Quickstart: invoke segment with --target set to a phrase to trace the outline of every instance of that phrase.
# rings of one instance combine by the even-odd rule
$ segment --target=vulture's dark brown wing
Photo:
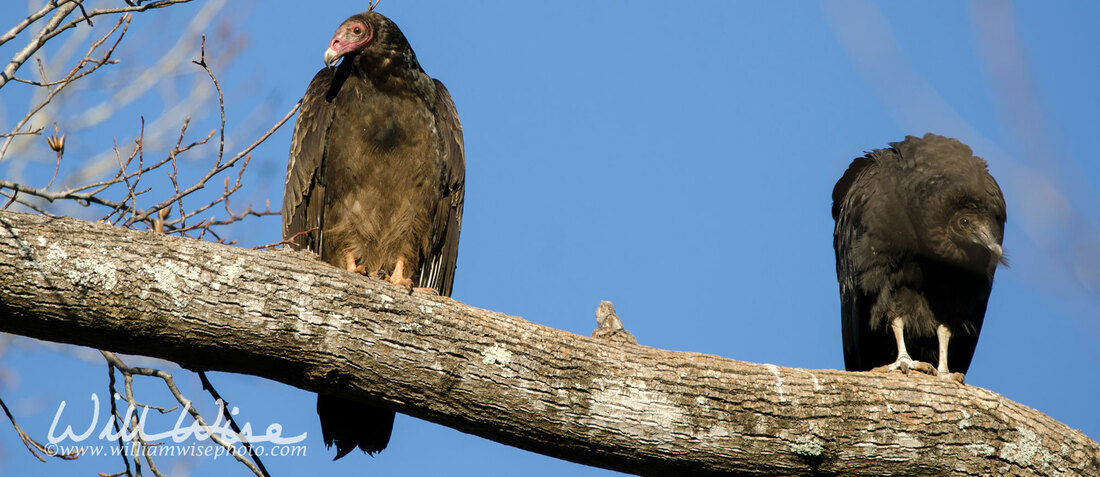
[[[433,79],[435,87],[435,107],[436,123],[443,144],[441,151],[445,168],[444,173],[444,191],[436,215],[433,237],[431,243],[432,249],[425,253],[418,286],[435,289],[440,295],[449,296],[452,290],[456,264],[464,197],[465,162],[462,129],[455,105],[446,87],[438,80]]]
[[[324,68],[315,75],[303,97],[292,139],[283,202],[283,239],[302,233],[295,238],[293,248],[309,250],[321,255],[321,260],[340,266],[340,257],[327,257],[323,255],[325,211],[331,198],[326,195],[325,164],[329,134],[336,110],[333,100],[346,79],[348,68]],[[394,411],[364,405],[341,397],[318,394],[317,411],[321,420],[322,436],[326,446],[337,445],[337,459],[347,454],[357,447],[369,453],[380,452],[387,444],[391,433],[394,417]]]
[[[309,250],[321,254],[321,248],[325,195],[324,179],[321,175],[328,129],[333,119],[334,107],[328,99],[336,69],[324,68],[316,74],[304,94],[293,134],[283,199],[283,238],[287,239],[307,230],[314,229],[295,238],[293,248]]]
[[[834,188],[832,214],[836,222],[834,233],[834,246],[836,257],[838,282],[840,286],[842,313],[842,331],[845,366],[849,371],[870,369],[861,357],[865,354],[861,347],[868,346],[870,330],[870,298],[860,290],[858,283],[858,272],[853,261],[852,251],[857,239],[866,231],[862,219],[868,196],[858,183],[860,177],[874,167],[874,159],[867,157],[861,157],[854,160]]]

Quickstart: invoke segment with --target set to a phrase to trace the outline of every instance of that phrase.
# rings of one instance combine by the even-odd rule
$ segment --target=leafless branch
[[[277,247],[285,245],[293,245],[297,243],[296,241],[299,236],[317,231],[319,227],[313,227],[297,233],[290,237],[281,241],[264,245],[252,247],[252,250],[265,250],[265,249]]]
[[[205,186],[206,182],[218,174],[234,166],[238,160],[248,156],[250,152],[262,143],[290,119],[297,111],[300,105],[300,101],[281,119],[258,139],[239,153],[222,164],[220,156],[216,166],[210,170],[192,186],[175,194],[181,196],[185,196]],[[126,222],[125,227],[146,220],[151,213],[168,206],[178,198],[174,196],[132,217]],[[220,198],[213,203],[221,202]]]
[[[47,2],[40,10],[33,13],[25,19],[17,24],[0,38],[0,45],[4,44],[17,36],[36,21],[52,13],[53,15],[43,28],[29,40],[25,47],[18,52],[0,74],[0,89],[14,77],[16,71],[48,41],[52,38],[84,21],[91,22],[91,18],[102,15],[137,12],[167,7],[176,4],[189,2],[192,0],[159,0],[144,5],[136,4],[130,4],[126,7],[105,9],[96,9],[90,12],[84,12],[80,0],[63,0]],[[81,8],[83,15],[62,25],[66,17],[77,7]]]
[[[0,133],[0,137],[8,137],[24,135],[40,135],[40,131],[44,128],[40,127],[30,131],[15,131],[7,133]]]
[[[57,95],[74,82],[93,73],[105,64],[110,64],[110,58],[126,33],[132,18],[128,15],[123,15],[111,30],[97,41],[93,42],[82,60],[77,63],[63,79],[53,83],[44,80],[42,85],[48,88],[49,92],[43,100],[29,111],[16,125],[0,147],[0,160],[4,159],[7,150],[15,134],[53,100]],[[122,30],[112,45],[105,51],[100,59],[96,60],[92,56],[99,47],[118,30],[121,25]],[[83,68],[91,62],[91,67],[86,70]],[[57,85],[51,89],[49,85]]]
[[[56,457],[65,460],[70,460],[78,458],[81,452],[77,451],[61,454],[50,449],[33,439],[20,427],[4,401],[0,397],[0,406],[3,410],[11,422],[13,426],[30,453],[36,457],[40,461],[45,462],[45,456]]]
[[[215,401],[219,403],[219,409],[223,418],[230,424],[232,429],[237,435],[247,450],[249,455],[255,463],[257,467],[264,477],[271,477],[262,462],[262,461],[253,448],[251,442],[247,440],[229,410],[229,403],[224,400],[209,380],[204,371],[198,371],[198,375],[202,384],[203,389],[208,391]]]
[[[110,366],[119,371],[124,378],[125,399],[129,405],[128,413],[131,422],[126,423],[126,417],[117,414],[117,410],[113,408],[115,418],[134,431],[133,436],[136,445],[140,445],[142,449],[142,455],[156,476],[161,476],[148,452],[148,447],[155,444],[150,444],[144,441],[142,428],[138,420],[137,414],[133,410],[140,406],[151,408],[163,413],[171,411],[147,405],[136,402],[134,397],[132,387],[133,376],[149,376],[161,379],[179,404],[207,433],[211,440],[221,446],[235,458],[250,469],[259,477],[267,477],[248,458],[237,451],[236,447],[227,441],[211,428],[202,416],[193,406],[193,402],[185,397],[177,387],[171,374],[159,369],[136,367],[129,367],[114,353],[107,351],[100,351]],[[113,397],[116,392],[112,387],[111,392]],[[135,465],[139,464],[135,456]]]
[[[50,217],[56,217],[56,215],[52,214],[35,204],[18,198],[19,194],[19,190],[15,189],[10,193],[3,191],[3,184],[0,184],[0,195],[9,198],[1,209],[8,209],[13,204],[18,204],[42,215]]]
[[[121,108],[134,102],[167,77],[182,73],[192,56],[195,42],[215,19],[227,0],[213,0],[206,3],[192,18],[180,34],[178,40],[153,64],[129,73],[124,81],[124,87],[116,89],[115,93],[80,112],[70,121],[73,128],[82,128],[90,126],[110,117]],[[179,111],[192,111],[195,104],[204,103],[207,96],[207,89],[200,86],[205,83],[197,83],[192,92],[192,97],[172,109]],[[164,124],[165,131],[175,129],[174,121],[178,114],[165,113],[161,116],[172,124]],[[226,57],[232,57],[231,51],[224,48],[218,52]]]
[[[54,218],[47,204],[59,201],[106,209],[102,221],[134,227],[141,226],[172,234],[221,237],[211,228],[235,223],[247,217],[277,214],[266,204],[262,212],[249,207],[237,214],[229,206],[230,197],[240,190],[251,152],[294,115],[297,106],[251,145],[228,160],[224,160],[227,138],[224,94],[205,53],[205,35],[201,35],[199,60],[191,62],[201,67],[208,79],[195,82],[189,98],[153,119],[153,144],[178,132],[166,154],[145,162],[145,155],[151,151],[149,128],[143,116],[135,140],[111,140],[111,148],[91,161],[84,159],[77,175],[88,180],[66,180],[61,171],[65,156],[65,128],[71,133],[105,121],[168,76],[181,74],[201,33],[214,19],[226,0],[209,0],[191,20],[172,49],[153,65],[127,76],[127,82],[111,97],[71,115],[58,114],[64,98],[76,98],[83,80],[111,63],[126,50],[118,48],[128,33],[132,18],[130,13],[184,3],[191,0],[127,1],[127,7],[86,11],[81,0],[50,1],[0,37],[0,45],[12,40],[44,18],[49,18],[7,65],[0,77],[0,87],[12,80],[35,90],[26,113],[8,133],[0,134],[0,161],[9,156],[29,161],[21,147],[49,147],[55,160],[48,184],[41,188],[10,176],[0,180],[1,209],[17,206]],[[113,397],[116,393],[114,370],[119,370],[124,379],[123,395],[131,410],[140,407],[164,413],[171,410],[138,401],[131,386],[134,374],[162,378],[174,396],[200,426],[209,427],[175,386],[171,375],[160,370],[127,366],[114,353],[102,352],[109,365],[109,389]],[[114,430],[129,429],[134,453],[122,452],[125,470],[117,475],[140,476],[143,466],[158,476],[162,475],[148,450],[161,443],[147,442],[139,416],[130,412],[122,414],[111,398]],[[121,15],[108,31],[96,33],[90,40],[91,30],[81,27],[63,43],[50,63],[36,56],[37,79],[16,78],[15,73],[48,41],[84,22],[91,26],[93,16]],[[209,170],[196,182],[180,173],[186,169],[178,164],[185,152],[194,161],[216,133],[219,145]],[[220,125],[197,139],[190,136],[192,113],[202,116],[212,90],[217,92]],[[254,465],[222,436],[209,436],[257,475],[268,475],[256,456]],[[206,182],[225,175],[221,195],[196,208],[185,202],[199,200]],[[55,119],[53,132],[43,143],[20,138],[17,148],[9,148],[17,137],[42,135],[42,117],[65,118],[61,126]],[[155,192],[142,180],[158,170],[167,174],[173,188]],[[28,437],[12,419],[13,425],[35,457],[52,454]],[[195,223],[187,220],[220,204],[228,217],[210,217]],[[231,41],[229,48],[218,49],[219,63],[234,53]],[[235,181],[230,181],[229,169],[237,167]],[[80,18],[66,18],[79,7]],[[68,185],[55,189],[55,182]],[[198,79],[198,73],[185,73]]]
[[[55,31],[69,13],[76,8],[77,1],[71,0],[66,2],[48,3],[44,10],[39,18],[55,10],[54,15],[40,31],[13,57],[11,61],[0,73],[0,88],[7,84],[19,68],[52,37],[51,33]],[[4,36],[9,34],[13,37],[23,29],[16,30],[14,29]],[[29,21],[23,28],[30,25]],[[53,5],[47,10],[45,9]]]
[[[59,8],[59,4],[55,2],[47,2],[42,8],[28,16],[28,17],[14,26],[2,36],[0,36],[0,46],[14,38],[34,22],[42,18],[51,12]]]
[[[145,439],[142,425],[136,409],[140,407],[148,407],[136,401],[132,388],[134,371],[123,363],[117,356],[112,353],[101,351],[102,355],[108,360],[109,371],[112,375],[109,387],[109,393],[112,403],[112,417],[114,421],[116,430],[120,427],[131,432],[131,445],[139,446],[141,450],[140,456],[145,458],[152,472],[158,477],[163,477],[156,467],[154,462],[148,452],[149,443]],[[115,381],[113,377],[114,369],[118,369],[123,374],[125,395],[120,394],[114,386]],[[128,404],[125,415],[118,414],[114,401],[114,396],[123,396]],[[134,461],[138,476],[140,474],[140,458],[135,454]],[[123,433],[119,432],[118,443],[123,446]],[[127,453],[123,452],[122,456],[125,461]]]
[[[211,110],[207,101],[214,91],[207,80],[199,80],[198,68],[187,68],[202,32],[215,22],[227,23],[234,20],[216,15],[228,3],[224,0],[208,0],[201,5],[174,37],[178,38],[150,66],[126,61],[133,48],[120,48],[113,53],[115,58],[122,57],[127,67],[100,70],[109,72],[94,75],[98,82],[82,80],[66,88],[44,107],[20,131],[41,128],[44,117],[61,118],[61,129],[71,137],[99,125],[118,123],[110,120],[127,106],[147,96],[149,91],[166,80],[180,77],[193,82],[186,98],[164,97],[164,103],[172,105],[149,121],[144,129],[144,144],[146,149],[159,148],[173,140],[184,117],[204,118]],[[74,28],[57,47],[49,51],[50,62],[43,61],[43,54],[36,57],[41,77],[33,81],[23,80],[19,87],[35,86],[28,109],[42,102],[50,93],[45,85],[56,86],[75,63],[69,61],[74,51],[86,49],[92,28]],[[115,150],[108,148],[99,153],[80,157],[79,168],[74,171],[69,163],[60,172],[56,182],[71,186],[98,181],[118,170]],[[12,142],[4,152],[8,165],[2,173],[8,181],[30,185],[20,174],[30,164],[46,161],[45,143],[23,139]],[[232,28],[218,28],[220,45],[216,58],[218,64],[227,64],[246,43],[243,38],[232,33],[241,30]],[[69,214],[78,213],[68,202],[48,207],[31,197],[39,206]],[[75,136],[84,149],[97,146],[85,137]],[[143,30],[144,35],[158,35],[142,42],[159,41],[164,37],[157,32]],[[113,12],[121,16],[117,9],[95,10],[96,15]],[[80,94],[90,91],[92,87],[110,94]],[[95,132],[101,136],[119,136],[113,132],[104,133]],[[30,26],[36,30],[42,26],[44,20]],[[199,155],[190,155],[188,160],[197,160]],[[105,29],[95,34],[98,39]],[[108,64],[119,62],[113,58]],[[106,3],[118,0],[100,0]],[[144,4],[143,9],[154,5]],[[170,96],[168,88],[163,93]],[[129,37],[137,30],[130,30]]]
[[[129,476],[133,475],[131,472],[130,461],[127,457],[127,453],[125,449],[125,443],[122,437],[122,428],[124,420],[119,417],[115,396],[117,392],[115,387],[116,383],[115,366],[108,362],[108,375],[109,379],[108,386],[108,394],[110,405],[111,420],[115,435],[119,436],[116,441],[120,450],[119,454],[124,462],[125,471],[115,474],[111,476],[119,476],[124,475]]]
[[[0,190],[10,189],[8,204],[28,204],[27,199],[17,199],[17,194],[49,201],[72,200],[84,206],[99,205],[110,209],[103,219],[127,227],[143,224],[148,228],[181,235],[197,231],[202,238],[208,233],[222,241],[212,228],[235,223],[247,217],[273,215],[279,211],[271,211],[269,205],[261,212],[249,206],[241,213],[234,213],[229,206],[229,200],[242,186],[243,174],[251,160],[250,152],[289,120],[297,110],[297,105],[257,140],[228,160],[224,159],[226,124],[223,93],[217,79],[206,60],[205,51],[205,36],[202,36],[200,59],[193,62],[204,70],[218,95],[219,115],[219,126],[201,139],[185,144],[190,119],[184,121],[174,146],[162,160],[146,165],[144,159],[145,147],[145,124],[143,118],[139,135],[132,150],[124,156],[117,145],[113,148],[117,172],[112,178],[61,190],[50,190],[53,180],[44,188],[37,188],[6,180],[0,180]],[[213,167],[188,186],[181,186],[177,161],[180,155],[208,142],[217,133],[219,144]],[[172,193],[153,205],[143,208],[138,198],[150,190],[139,190],[139,184],[144,175],[165,165],[171,165],[168,177],[172,185]],[[229,177],[224,178],[223,193],[199,206],[188,209],[183,201],[205,187],[208,181],[238,165],[236,180],[231,183]],[[188,225],[188,220],[220,204],[229,215],[221,220],[212,217]],[[15,129],[21,128],[37,110],[44,106],[62,86],[57,86],[40,106],[26,116]],[[121,200],[107,198],[106,193],[116,186],[123,188],[124,196]],[[108,33],[89,48],[89,55],[112,34]],[[129,19],[125,17],[113,31],[122,25],[124,35]],[[176,218],[170,219],[166,209],[177,208]],[[82,66],[78,65],[66,78],[75,78]],[[139,159],[137,170],[131,170],[130,166],[135,158]],[[103,64],[113,50],[113,45],[98,64]],[[50,144],[63,148],[56,135]]]
[[[0,300],[19,320],[0,320],[0,331],[169,359],[187,368],[247,373],[401,412],[514,446],[581,463],[622,471],[658,475],[1100,475],[1100,444],[1044,414],[981,388],[929,376],[791,368],[639,346],[628,340],[579,336],[434,295],[408,292],[389,283],[356,275],[293,251],[264,252],[77,221],[0,211]],[[622,320],[609,320],[607,309],[600,328],[617,332]],[[140,306],[141,319],[134,319],[134,306]]]

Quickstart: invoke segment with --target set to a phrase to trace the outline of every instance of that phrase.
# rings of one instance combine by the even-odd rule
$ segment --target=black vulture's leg
[[[943,375],[948,374],[949,372],[947,354],[948,356],[948,345],[951,335],[950,329],[945,325],[939,324],[937,328],[938,346],[938,362],[937,373]]]
[[[898,351],[898,356],[896,361],[889,365],[874,368],[873,371],[891,371],[900,370],[905,373],[912,369],[929,374],[935,374],[935,370],[931,364],[914,360],[909,355],[906,349],[904,337],[904,320],[900,317],[895,317],[891,322],[891,328],[895,338]]]
[[[938,360],[937,375],[951,379],[962,384],[964,377],[963,373],[950,373],[948,365],[948,345],[952,334],[949,328],[943,324],[939,324],[937,328],[938,348]]]

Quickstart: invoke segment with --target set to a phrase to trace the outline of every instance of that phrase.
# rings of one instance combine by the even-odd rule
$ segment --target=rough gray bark
[[[404,292],[391,284],[347,273],[299,253],[250,250],[79,221],[0,211],[0,330],[32,337],[168,359],[189,368],[254,374],[305,389],[347,396],[508,444],[576,462],[640,474],[851,475],[1100,475],[1100,444],[1033,409],[986,390],[931,377],[784,368],[578,336],[444,298]]]

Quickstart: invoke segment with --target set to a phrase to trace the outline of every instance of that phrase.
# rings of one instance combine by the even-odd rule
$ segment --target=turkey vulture
[[[971,363],[998,263],[1004,263],[1002,245],[1006,208],[1001,190],[987,170],[985,161],[973,155],[970,148],[957,140],[928,133],[922,138],[910,136],[854,160],[833,190],[834,245],[840,289],[845,366],[848,371],[916,369],[961,380]]]
[[[451,96],[443,84],[424,73],[404,35],[390,19],[369,10],[348,18],[338,27],[324,54],[325,67],[316,74],[305,92],[293,134],[283,201],[283,235],[295,248],[313,251],[325,262],[409,288],[416,286],[448,297],[452,289],[464,196],[464,151],[461,126]],[[325,445],[336,445],[338,459],[357,447],[371,455],[387,447],[395,412],[321,393],[317,405]]]

